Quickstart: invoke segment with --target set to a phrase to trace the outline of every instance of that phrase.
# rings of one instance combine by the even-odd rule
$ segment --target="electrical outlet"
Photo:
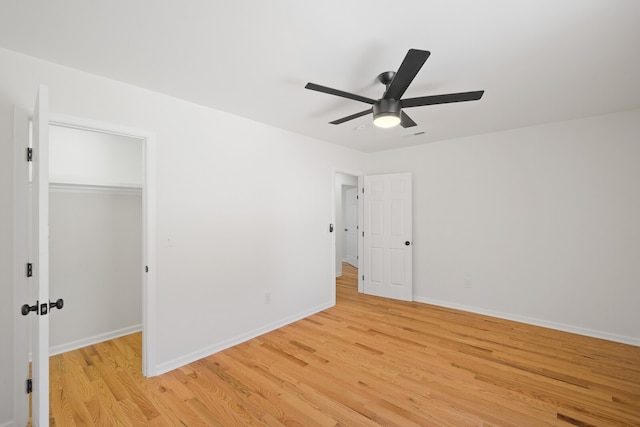
[[[271,304],[271,294],[270,292],[266,292],[265,295],[265,304]]]
[[[464,283],[464,287],[467,288],[471,288],[471,281],[469,279],[465,279]]]

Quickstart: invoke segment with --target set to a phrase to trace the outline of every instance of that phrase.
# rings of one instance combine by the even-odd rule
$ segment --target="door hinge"
[[[27,394],[32,393],[33,388],[32,379],[27,379],[26,382],[26,390]]]
[[[364,230],[362,233],[363,238],[365,235]]]
[[[359,195],[357,195],[357,199],[359,199]]]
[[[364,277],[366,276],[362,275],[362,279],[364,282]]]
[[[33,159],[33,149],[31,148],[27,148],[27,162],[31,162]]]
[[[362,191],[363,195],[364,194],[365,190],[363,186]]]
[[[148,273],[149,271],[149,267],[147,266],[145,266],[145,272]]]
[[[28,277],[32,277],[33,273],[33,268],[32,263],[27,263],[26,268],[26,276]]]

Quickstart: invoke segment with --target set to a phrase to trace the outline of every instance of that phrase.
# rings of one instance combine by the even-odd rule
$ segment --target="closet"
[[[50,299],[64,298],[64,309],[50,317],[50,354],[57,354],[142,330],[142,185],[143,179],[142,140],[135,138],[51,124],[50,129],[49,217],[50,225]]]

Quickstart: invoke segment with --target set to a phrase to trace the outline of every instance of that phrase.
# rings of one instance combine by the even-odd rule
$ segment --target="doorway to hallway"
[[[356,175],[336,172],[334,178],[335,238],[335,272],[336,280],[339,280],[344,274],[352,275],[355,280],[356,288],[358,287],[359,249],[359,238],[360,220],[361,216],[359,210],[359,177]],[[348,271],[344,268],[348,265]]]

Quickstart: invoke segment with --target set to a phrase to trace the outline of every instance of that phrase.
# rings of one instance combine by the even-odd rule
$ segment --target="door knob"
[[[21,314],[24,316],[28,315],[31,311],[36,312],[36,314],[40,314],[38,313],[38,309],[39,307],[38,302],[36,302],[36,304],[32,306],[25,304],[21,307]]]
[[[411,244],[410,241],[405,241],[405,245],[408,246]]]
[[[49,304],[44,303],[40,305],[38,301],[36,304],[31,306],[28,304],[24,304],[21,308],[21,314],[24,316],[28,315],[30,312],[34,312],[38,315],[46,315],[52,308],[62,309],[64,305],[64,301],[60,298],[54,302],[49,301]]]
[[[60,298],[54,302],[49,301],[49,308],[51,309],[56,308],[59,310],[63,308],[64,304],[64,302],[62,298]]]

